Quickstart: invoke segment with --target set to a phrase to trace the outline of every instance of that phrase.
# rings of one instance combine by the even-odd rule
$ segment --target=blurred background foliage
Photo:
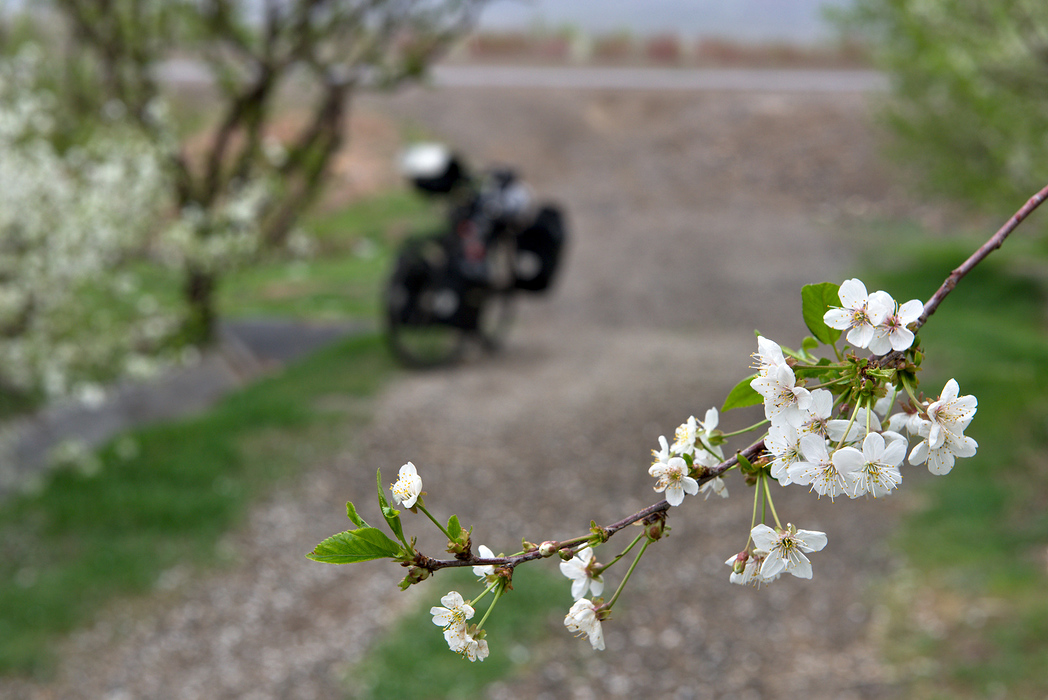
[[[943,194],[996,215],[1008,215],[1048,181],[1048,4],[1037,0],[934,0],[856,0],[852,9],[834,14],[845,31],[861,38],[869,48],[877,66],[889,74],[892,96],[883,109],[894,140],[892,148],[897,159],[915,173],[927,191]],[[1034,221],[1031,225],[1045,230],[1045,225]]]

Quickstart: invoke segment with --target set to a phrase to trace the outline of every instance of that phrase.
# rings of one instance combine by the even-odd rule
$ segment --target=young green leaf
[[[346,505],[347,513],[347,517],[359,528],[365,528],[369,526],[358,514],[353,503],[348,501]]]
[[[402,527],[399,516],[400,512],[389,505],[384,496],[380,468],[377,473],[378,498],[381,512],[388,525],[392,531],[398,538],[402,542],[406,543]]]
[[[738,383],[729,393],[721,409],[722,413],[723,412],[736,408],[754,405],[762,403],[763,397],[750,386],[750,382],[758,375],[751,375]]]
[[[364,527],[356,530],[339,533],[328,538],[317,545],[313,551],[306,555],[309,559],[323,563],[340,564],[354,563],[382,558],[396,558],[402,556],[404,552],[401,546],[376,528]]]
[[[456,515],[452,515],[448,521],[447,530],[452,540],[456,540],[460,537],[462,530],[459,520]]]
[[[826,311],[832,307],[840,307],[840,300],[838,295],[839,285],[826,282],[822,283],[805,285],[802,289],[802,314],[807,327],[818,340],[831,346],[840,338],[841,332],[826,325],[823,319]]]

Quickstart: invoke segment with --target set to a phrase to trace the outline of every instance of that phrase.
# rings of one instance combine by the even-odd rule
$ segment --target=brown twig
[[[444,560],[436,559],[417,553],[414,564],[431,572],[446,568],[486,565],[502,566],[513,568],[525,562],[546,558],[537,550],[519,555],[504,557],[482,558],[475,555],[465,559],[452,559]],[[701,484],[716,478],[738,464],[738,453],[750,460],[765,449],[764,440],[759,440],[714,467],[709,468],[704,476],[696,480]],[[633,514],[602,528],[609,537],[628,526],[661,512],[668,512],[670,507],[666,500],[662,500],[638,511]],[[581,537],[568,540],[558,545],[558,550],[569,549],[579,544]]]
[[[945,298],[953,289],[959,281],[994,250],[1000,248],[1006,238],[1022,221],[1048,198],[1048,186],[1045,186],[1022,206],[994,235],[949,275],[940,287],[924,306],[924,311],[915,323],[915,330],[923,326]]]

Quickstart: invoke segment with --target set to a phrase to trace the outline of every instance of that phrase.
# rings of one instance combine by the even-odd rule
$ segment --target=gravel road
[[[755,330],[791,346],[803,336],[799,288],[810,281],[842,280],[852,262],[848,221],[871,212],[889,213],[902,205],[878,159],[862,94],[684,92],[444,88],[362,100],[360,108],[390,115],[461,147],[477,163],[515,163],[541,197],[559,200],[568,211],[574,237],[563,277],[551,297],[526,303],[506,353],[451,370],[406,376],[378,398],[373,421],[362,438],[328,463],[309,465],[299,485],[257,506],[248,525],[223,545],[243,552],[236,564],[201,577],[179,569],[165,573],[150,599],[120,603],[68,642],[57,678],[47,685],[0,682],[2,698],[174,699],[343,698],[343,674],[403,609],[447,592],[439,584],[402,594],[394,587],[402,570],[378,564],[347,568],[309,563],[301,556],[322,538],[344,527],[344,501],[372,502],[376,466],[390,475],[407,459],[420,467],[433,505],[476,525],[476,541],[510,551],[521,539],[563,538],[583,532],[591,519],[607,523],[659,499],[646,472],[651,448],[692,413],[699,417],[748,371]],[[877,662],[878,606],[869,585],[892,565],[885,542],[901,502],[821,502],[801,488],[784,489],[776,504],[784,519],[829,533],[829,546],[813,558],[814,580],[784,579],[759,591],[731,586],[723,561],[745,543],[752,502],[748,490],[733,477],[727,502],[690,499],[671,515],[672,535],[650,551],[606,626],[607,650],[599,654],[561,630],[530,654],[528,673],[490,689],[490,698],[888,698],[899,694],[891,669]],[[750,413],[722,418],[728,430],[752,423]]]

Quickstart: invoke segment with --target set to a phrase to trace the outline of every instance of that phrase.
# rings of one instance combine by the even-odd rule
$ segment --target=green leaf
[[[803,353],[809,357],[812,357],[812,352],[818,348],[819,344],[818,340],[814,337],[808,336],[803,339],[801,347]]]
[[[377,472],[377,486],[380,509],[385,520],[392,531],[401,541],[406,543],[401,523],[399,516],[400,512],[389,505],[384,496],[381,474],[381,468]]]
[[[369,526],[358,514],[353,503],[348,501],[346,505],[347,517],[359,528],[365,528]]]
[[[736,408],[749,406],[758,404],[763,402],[763,397],[750,386],[750,382],[758,375],[754,374],[740,381],[729,393],[721,409],[722,413],[723,412]]]
[[[382,558],[397,558],[403,555],[402,547],[376,528],[364,527],[356,530],[339,533],[326,539],[316,546],[314,550],[305,556],[310,559],[323,563],[340,564],[354,563]]]
[[[825,283],[805,285],[802,289],[802,312],[805,323],[816,339],[831,346],[839,339],[841,332],[826,325],[823,319],[825,312],[832,307],[840,307],[840,300],[838,295],[839,285],[831,283]]]
[[[462,530],[459,520],[456,515],[452,515],[448,521],[447,530],[452,540],[456,540],[460,537]]]

